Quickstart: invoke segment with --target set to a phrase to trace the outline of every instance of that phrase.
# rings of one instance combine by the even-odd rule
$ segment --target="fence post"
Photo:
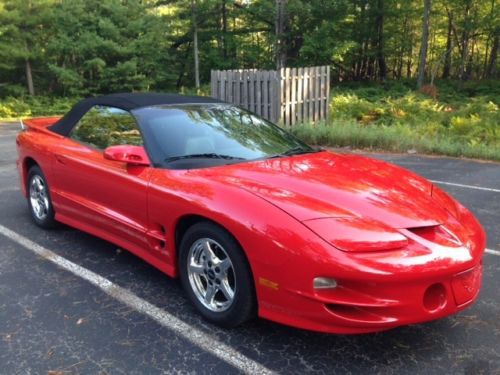
[[[242,73],[242,81],[243,79],[242,86],[242,92],[241,101],[243,104],[244,108],[249,108],[248,97],[248,75],[247,71],[243,70]]]
[[[298,72],[297,73],[298,77],[297,84],[297,122],[301,123],[302,121],[303,123],[303,90],[302,92],[304,77],[304,69],[301,67],[302,68],[298,68]]]
[[[326,88],[326,103],[325,120],[329,119],[328,118],[329,109],[330,103],[330,66],[328,66],[326,67],[327,71]]]
[[[276,123],[280,120],[281,100],[281,81],[279,71],[273,71],[271,74],[273,80],[272,83],[272,112],[271,121]]]

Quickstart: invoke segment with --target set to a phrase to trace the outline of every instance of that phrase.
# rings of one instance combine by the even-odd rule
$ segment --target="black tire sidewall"
[[[237,241],[226,231],[217,225],[209,222],[203,222],[194,225],[186,232],[182,239],[179,251],[179,272],[181,283],[189,298],[203,317],[211,322],[224,327],[233,327],[241,324],[255,316],[256,308],[256,301],[253,277],[248,262],[244,253]],[[233,265],[236,282],[235,298],[230,308],[222,312],[214,312],[208,309],[199,302],[191,287],[188,276],[187,268],[189,252],[191,245],[200,238],[209,238],[214,240],[223,246]]]
[[[40,167],[35,165],[30,168],[28,172],[26,184],[28,204],[31,216],[34,222],[39,226],[46,229],[54,228],[56,226],[56,222],[54,218],[55,214],[52,203],[49,186],[45,177]],[[46,188],[47,196],[49,203],[49,208],[46,218],[42,219],[37,218],[32,207],[30,197],[30,187],[32,179],[36,175],[40,176],[44,183]]]

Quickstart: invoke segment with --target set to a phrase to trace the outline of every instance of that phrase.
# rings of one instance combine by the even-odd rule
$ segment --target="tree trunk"
[[[413,63],[412,59],[413,53],[413,37],[411,33],[411,27],[410,29],[410,46],[408,51],[408,55],[406,67],[406,76],[407,78],[411,78],[412,72],[412,67]]]
[[[396,77],[398,80],[402,78],[403,60],[403,52],[401,52],[399,57],[398,58],[397,67],[394,73]]]
[[[403,31],[401,37],[398,57],[397,60],[397,64],[396,68],[395,75],[398,80],[402,78],[403,63],[405,51],[405,42],[408,36],[408,17],[406,16],[404,17],[403,26]]]
[[[493,30],[493,32],[489,32],[486,43],[484,59],[482,77],[484,78],[488,78],[490,56],[494,56],[493,55],[489,55],[489,51],[490,43],[493,42],[492,48],[491,52],[497,54],[498,52],[498,38],[497,36],[496,45],[496,51],[494,51],[495,47],[495,35],[499,35],[498,34],[500,30]],[[494,14],[495,10],[495,6],[496,0],[491,0],[491,7],[490,14]]]
[[[226,0],[221,0],[221,34],[222,54],[225,62],[228,56],[227,51],[227,13]]]
[[[417,88],[422,87],[425,77],[425,73],[427,53],[429,34],[429,23],[431,4],[431,0],[424,0],[424,12],[423,16],[422,37],[419,62],[417,81]]]
[[[365,43],[365,45],[363,55],[364,56],[362,62],[359,78],[360,80],[364,80],[366,77],[368,73],[368,69],[369,59],[367,55],[366,54],[367,48],[368,50],[367,45],[369,43]]]
[[[366,38],[363,31],[363,27],[359,27],[356,33],[357,42],[359,43],[359,47],[357,53],[356,63],[356,67],[354,71],[354,80],[361,80],[364,73],[366,57]],[[363,0],[356,3],[357,6],[359,6],[359,14],[356,20],[357,25],[365,25],[366,1]]]
[[[469,14],[470,12],[471,0],[467,0],[465,8],[464,21],[464,28],[462,34],[462,49],[460,65],[459,72],[459,79],[466,80],[466,74],[465,74],[469,51],[469,36],[470,32],[469,27],[470,16]]]
[[[177,81],[176,83],[176,87],[178,90],[182,87],[182,83],[186,68],[186,67],[189,63],[189,57],[191,49],[191,42],[188,42],[184,55],[182,59],[182,63],[181,63]]]
[[[496,76],[497,63],[497,59],[499,51],[499,39],[500,29],[496,30],[491,51],[490,54],[490,58],[486,74],[487,79],[488,78],[495,78]]]
[[[195,85],[198,90],[200,86],[199,71],[199,62],[198,39],[198,29],[196,15],[196,0],[191,0],[192,14],[193,36],[193,47],[194,59],[195,81]]]
[[[475,39],[472,39],[471,47],[471,51],[469,54],[468,60],[466,64],[465,73],[465,79],[467,80],[474,76],[474,63],[476,48],[476,43]]]
[[[381,81],[385,81],[387,74],[387,66],[385,61],[384,50],[384,40],[383,36],[384,22],[384,0],[378,0],[377,5],[377,15],[376,19],[377,31],[377,56],[379,72],[379,77]]]
[[[287,60],[286,30],[287,28],[287,13],[286,8],[287,4],[287,0],[276,0],[275,32],[276,43],[275,44],[275,49],[276,69],[278,70],[286,66]]]
[[[32,71],[31,64],[29,59],[26,59],[25,62],[26,78],[28,91],[31,96],[35,95],[34,83],[33,82]]]
[[[452,11],[448,11],[448,27],[447,36],[446,49],[444,63],[442,78],[444,79],[449,78],[451,69],[451,59],[453,44],[452,37],[453,15]]]
[[[374,74],[374,60],[372,56],[368,57],[367,64],[366,76],[368,79],[372,79]]]
[[[487,38],[485,48],[485,52],[483,64],[482,78],[486,78],[486,74],[488,65],[489,57],[489,50],[491,38],[491,37],[490,33]]]

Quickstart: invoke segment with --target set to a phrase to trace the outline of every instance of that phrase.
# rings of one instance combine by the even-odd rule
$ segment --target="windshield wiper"
[[[284,152],[277,154],[272,155],[267,158],[277,158],[281,157],[288,156],[303,154],[310,153],[314,153],[322,151],[322,149],[306,149],[302,147],[298,146],[299,147],[294,147]]]
[[[227,155],[214,153],[201,153],[199,154],[192,154],[175,156],[169,157],[164,160],[164,162],[170,162],[185,159],[203,158],[214,159],[238,160],[245,160],[244,158]]]

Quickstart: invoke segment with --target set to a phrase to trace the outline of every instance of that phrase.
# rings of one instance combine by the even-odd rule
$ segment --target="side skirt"
[[[112,243],[132,253],[169,276],[172,277],[177,277],[176,269],[171,265],[165,262],[162,262],[155,257],[146,250],[108,233],[98,228],[81,222],[64,215],[56,213],[55,219],[67,225],[85,232]]]

